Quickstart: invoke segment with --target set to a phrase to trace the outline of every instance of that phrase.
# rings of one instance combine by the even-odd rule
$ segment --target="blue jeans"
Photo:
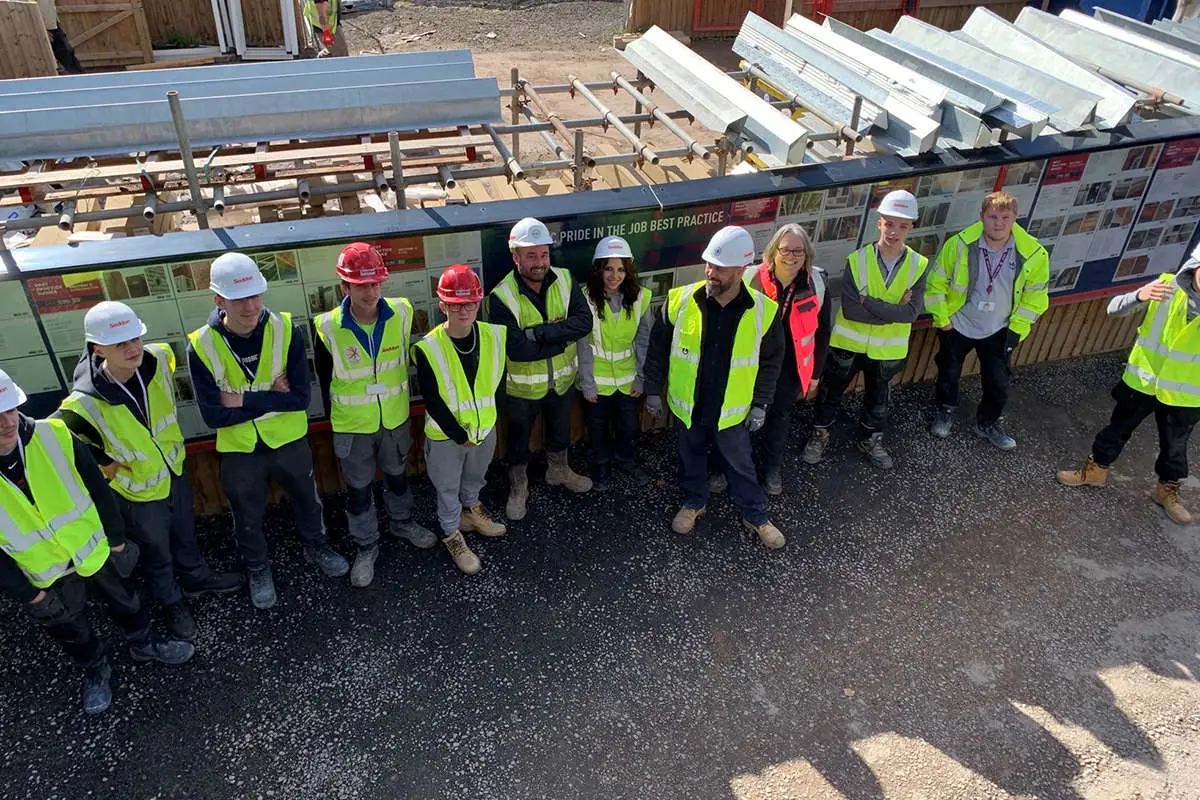
[[[678,478],[683,494],[683,507],[698,509],[706,505],[709,497],[707,464],[709,449],[714,447],[718,466],[724,471],[732,501],[746,520],[756,526],[768,522],[767,499],[758,481],[753,459],[749,432],[742,423],[719,431],[715,424],[709,425],[695,424],[693,428],[685,428],[681,422],[677,424],[680,459]]]

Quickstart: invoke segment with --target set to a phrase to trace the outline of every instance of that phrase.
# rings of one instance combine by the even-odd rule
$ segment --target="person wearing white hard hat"
[[[1200,244],[1174,274],[1164,273],[1143,286],[1113,298],[1106,309],[1109,316],[1121,317],[1145,312],[1122,376],[1110,392],[1115,404],[1108,423],[1095,437],[1089,455],[1081,468],[1059,471],[1055,477],[1064,487],[1104,486],[1110,470],[1134,432],[1151,415],[1157,426],[1159,449],[1154,468],[1159,482],[1149,496],[1177,525],[1191,524],[1193,517],[1182,502],[1179,489],[1189,473],[1188,448],[1191,434],[1200,419]]]
[[[609,236],[598,242],[586,282],[587,300],[592,316],[592,330],[578,341],[578,384],[585,401],[584,410],[588,429],[589,457],[594,489],[605,492],[609,487],[612,467],[627,475],[639,487],[649,483],[649,476],[637,463],[637,444],[639,436],[639,409],[643,388],[644,363],[653,321],[650,290],[639,285],[633,254],[627,241],[619,236]]]
[[[865,383],[858,447],[872,465],[880,469],[891,469],[894,461],[882,442],[890,414],[890,382],[905,366],[912,324],[922,312],[925,277],[929,260],[905,244],[918,216],[917,200],[909,191],[897,190],[886,194],[879,205],[878,241],[849,254],[842,282],[842,302],[834,320],[825,367],[815,402],[813,430],[802,456],[806,464],[820,463],[831,437],[829,432],[848,386],[861,371]]]
[[[126,540],[124,520],[110,488],[85,444],[73,437],[61,419],[36,421],[18,411],[27,396],[5,371],[0,370],[0,588],[55,640],[84,673],[82,697],[86,714],[102,713],[111,704],[111,669],[106,648],[87,618],[88,590],[100,595],[128,643],[132,660],[182,664],[195,654],[190,642],[160,638],[153,630],[148,611],[139,598],[131,576],[139,555],[136,543]]]
[[[591,491],[592,480],[576,473],[569,467],[570,422],[577,371],[576,341],[592,329],[592,317],[582,293],[567,271],[550,266],[550,250],[553,240],[545,224],[534,218],[523,218],[512,227],[508,241],[514,267],[488,295],[488,322],[506,327],[507,364],[507,437],[506,444],[510,490],[505,513],[511,521],[525,518],[529,491],[527,468],[530,458],[529,442],[535,421],[541,415],[548,466],[545,481],[577,493]]]
[[[784,355],[783,335],[774,301],[743,283],[744,269],[754,261],[755,249],[751,235],[743,227],[729,226],[716,232],[704,250],[705,280],[671,290],[653,328],[645,366],[646,408],[653,417],[664,416],[663,398],[678,421],[679,481],[684,500],[671,525],[679,535],[693,532],[697,518],[705,513],[710,490],[707,472],[709,451],[714,450],[725,476],[732,501],[742,515],[742,525],[756,534],[765,546],[774,550],[785,545],[783,533],[769,520],[766,495],[760,485],[753,460],[750,433],[762,428],[774,393]]]
[[[268,285],[253,258],[231,251],[213,260],[209,280],[216,307],[205,325],[189,334],[188,358],[199,409],[206,424],[217,431],[216,448],[221,455],[221,481],[232,507],[240,558],[247,569],[251,601],[256,608],[271,608],[277,599],[263,525],[272,478],[289,497],[306,560],[313,562],[330,578],[348,573],[349,562],[330,547],[314,477],[313,457],[307,438],[311,386],[303,336],[288,314],[269,311],[262,301]]]
[[[1001,190],[983,197],[980,220],[947,240],[929,270],[925,298],[926,310],[931,314],[938,338],[934,418],[929,431],[940,439],[951,434],[958,402],[959,381],[965,359],[974,351],[978,357],[983,393],[976,415],[975,434],[1004,452],[1016,448],[1016,440],[1000,427],[1010,381],[1012,352],[1048,307],[1049,256],[1045,248],[1017,223],[1018,207],[1016,197]]]
[[[238,590],[244,578],[236,572],[215,573],[202,555],[196,538],[192,491],[185,467],[184,437],[178,425],[174,382],[175,356],[170,346],[162,343],[143,344],[146,327],[129,305],[105,300],[92,307],[84,316],[85,350],[74,372],[72,390],[54,416],[62,419],[74,435],[88,445],[117,496],[129,526],[128,533],[141,549],[140,567],[149,596],[163,608],[167,626],[174,638],[192,642],[197,629],[183,596],[224,594]]]

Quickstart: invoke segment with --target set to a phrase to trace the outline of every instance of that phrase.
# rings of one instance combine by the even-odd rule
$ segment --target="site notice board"
[[[30,393],[35,414],[51,411],[66,392],[82,350],[83,315],[96,301],[117,299],[132,306],[148,326],[147,340],[170,343],[182,368],[175,374],[181,425],[189,440],[213,435],[200,418],[186,366],[186,333],[203,324],[213,307],[207,280],[211,261],[222,249],[247,246],[269,282],[266,304],[299,320],[311,359],[311,319],[339,302],[342,294],[332,268],[344,242],[362,238],[379,247],[390,270],[384,293],[408,297],[415,309],[414,333],[420,335],[441,321],[435,294],[437,278],[448,264],[465,263],[480,273],[489,289],[511,268],[506,235],[513,219],[527,214],[544,218],[554,238],[552,262],[583,279],[597,240],[612,234],[627,238],[638,261],[641,279],[660,304],[670,289],[702,278],[701,253],[711,233],[730,223],[750,229],[760,253],[777,226],[795,221],[812,234],[817,263],[838,286],[847,254],[874,238],[877,202],[889,191],[903,187],[918,196],[920,211],[909,244],[932,258],[947,237],[978,219],[982,197],[999,186],[1017,196],[1022,224],[1050,251],[1052,297],[1059,301],[1096,297],[1177,268],[1193,245],[1200,216],[1200,123],[1188,119],[1133,125],[1120,136],[1054,137],[918,162],[889,157],[800,168],[779,175],[735,176],[656,187],[652,190],[587,193],[453,208],[350,217],[257,225],[246,237],[211,231],[168,234],[148,241],[136,238],[84,245],[18,250],[5,254],[9,280],[0,282],[0,364]],[[321,392],[314,386],[310,416],[322,416]],[[197,253],[196,235],[209,236]]]

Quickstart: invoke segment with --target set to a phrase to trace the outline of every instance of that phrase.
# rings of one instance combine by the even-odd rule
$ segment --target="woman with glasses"
[[[779,495],[783,492],[781,468],[793,406],[799,397],[807,396],[821,374],[832,323],[824,272],[813,264],[813,248],[810,236],[800,224],[788,223],[776,232],[764,250],[763,262],[750,280],[750,286],[776,301],[787,331],[785,361],[760,435],[758,460],[765,490],[768,495]]]

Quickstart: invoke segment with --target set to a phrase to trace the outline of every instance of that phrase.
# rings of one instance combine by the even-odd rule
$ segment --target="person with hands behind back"
[[[693,532],[697,518],[704,514],[710,490],[707,476],[709,451],[714,448],[723,469],[733,503],[742,515],[742,524],[771,549],[784,547],[785,537],[769,519],[766,496],[759,483],[753,460],[749,433],[762,429],[783,360],[784,346],[775,302],[744,284],[743,273],[756,256],[752,237],[743,227],[727,226],[714,234],[703,253],[706,280],[672,289],[653,328],[645,365],[646,409],[656,419],[664,414],[662,395],[665,391],[667,405],[678,421],[679,481],[684,500],[672,523],[672,530],[680,535]]]
[[[1121,380],[1111,391],[1116,403],[1109,422],[1095,437],[1090,454],[1081,469],[1058,471],[1056,478],[1063,486],[1098,486],[1106,484],[1109,470],[1138,426],[1152,414],[1158,429],[1159,453],[1154,467],[1159,481],[1150,496],[1176,524],[1189,524],[1193,518],[1180,499],[1180,484],[1188,475],[1187,448],[1193,428],[1200,419],[1200,245],[1175,275],[1165,274],[1138,289],[1112,298],[1107,309],[1109,316],[1125,316],[1146,310]]]
[[[85,444],[73,437],[62,419],[36,421],[18,411],[27,398],[10,376],[0,369],[0,589],[17,601],[84,672],[83,707],[87,714],[100,714],[111,705],[111,669],[104,644],[87,619],[87,599],[90,589],[102,598],[129,645],[132,660],[181,664],[191,659],[195,649],[190,642],[161,638],[153,631],[149,615],[130,579],[138,557],[138,546],[125,539],[124,521],[107,482]]]
[[[313,562],[329,577],[343,576],[350,570],[347,560],[330,548],[314,477],[313,457],[307,438],[311,388],[303,335],[288,313],[271,312],[262,302],[268,285],[254,260],[242,253],[228,252],[211,264],[210,285],[216,306],[205,325],[189,334],[188,362],[202,419],[217,431],[216,448],[221,455],[221,481],[232,507],[240,557],[247,568],[251,601],[256,608],[271,608],[277,601],[267,541],[263,528],[271,478],[281,486],[290,501],[306,560]]]
[[[445,269],[437,284],[439,307],[447,319],[413,345],[412,355],[425,404],[425,437],[424,452],[427,472],[437,494],[437,514],[443,533],[443,542],[458,568],[466,574],[476,574],[481,568],[480,560],[468,547],[462,533],[472,531],[488,537],[504,536],[507,527],[492,520],[485,511],[479,497],[496,447],[497,395],[504,373],[506,328],[476,320],[484,296],[480,278],[467,265],[457,264]]]
[[[587,280],[587,300],[593,319],[591,332],[577,342],[579,370],[578,381],[585,403],[593,486],[598,492],[609,489],[612,466],[629,476],[638,487],[649,483],[649,476],[637,463],[637,448],[640,429],[638,412],[643,388],[643,369],[653,321],[650,291],[638,284],[636,268],[628,242],[619,236],[609,236],[598,242]]]

